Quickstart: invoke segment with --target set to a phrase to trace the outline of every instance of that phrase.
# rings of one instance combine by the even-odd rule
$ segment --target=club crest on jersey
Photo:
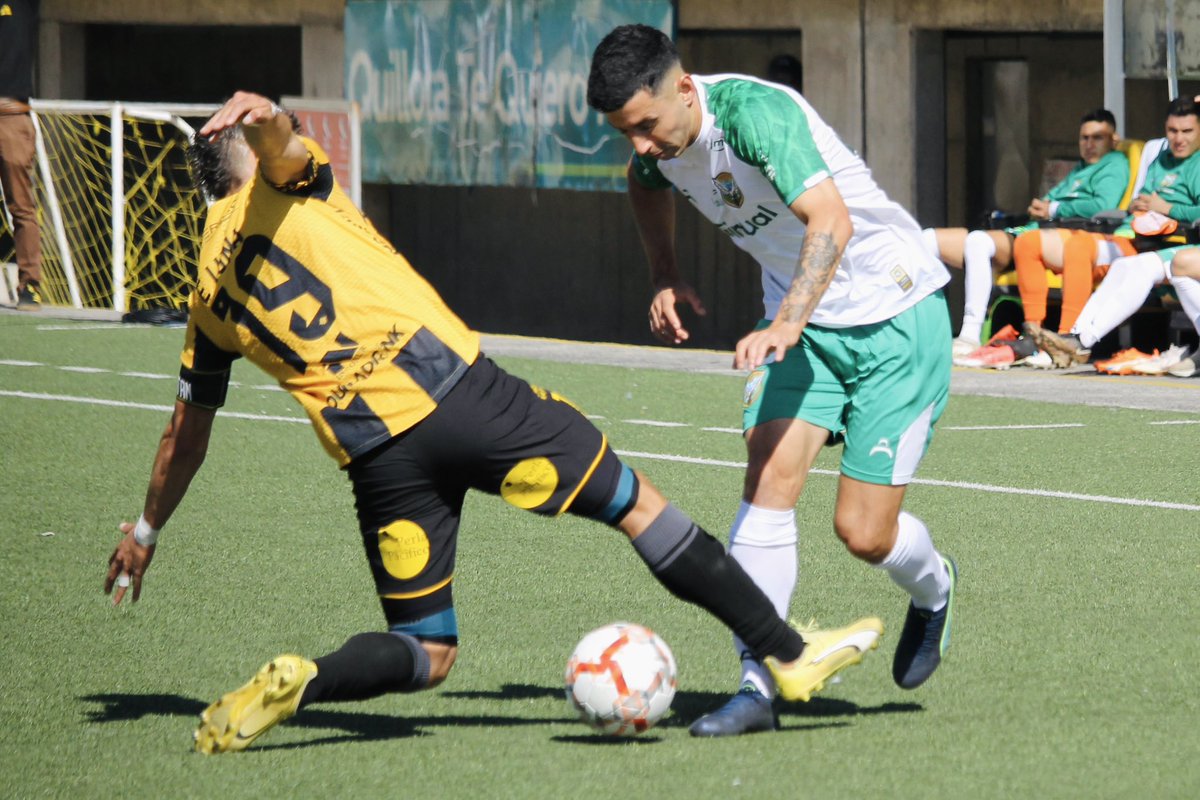
[[[745,199],[744,195],[736,183],[731,173],[726,171],[720,173],[712,179],[713,183],[725,204],[739,209],[743,204]]]
[[[902,290],[906,292],[912,289],[914,284],[912,279],[906,270],[902,266],[898,265],[889,270],[892,278]]]

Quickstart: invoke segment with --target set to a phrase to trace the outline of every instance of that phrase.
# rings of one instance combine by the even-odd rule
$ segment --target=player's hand
[[[249,125],[261,124],[274,118],[281,110],[271,99],[253,93],[237,91],[204,125],[197,134],[212,139],[218,134],[241,123]]]
[[[675,306],[685,301],[699,317],[706,315],[706,310],[698,295],[688,284],[680,282],[676,284],[659,289],[652,301],[649,312],[649,322],[652,333],[660,340],[668,344],[679,344],[688,339],[690,334],[683,326]]]
[[[113,596],[113,605],[121,603],[131,583],[133,589],[132,602],[137,602],[140,597],[143,575],[150,564],[155,551],[155,545],[145,546],[138,543],[133,534],[134,523],[122,522],[118,528],[124,535],[110,557],[108,569],[104,585],[104,594],[110,594],[115,584],[118,588]]]
[[[1143,212],[1151,210],[1150,203],[1151,195],[1142,194],[1132,199],[1129,206],[1129,212]]]
[[[769,356],[773,353],[776,361],[781,361],[789,348],[797,344],[805,326],[798,323],[791,323],[775,320],[766,328],[752,332],[741,339],[737,344],[735,349],[734,368],[741,370],[752,370],[766,362]]]
[[[1050,217],[1049,209],[1050,205],[1049,201],[1044,200],[1040,198],[1034,198],[1031,202],[1026,212],[1032,217],[1041,220],[1048,220]]]

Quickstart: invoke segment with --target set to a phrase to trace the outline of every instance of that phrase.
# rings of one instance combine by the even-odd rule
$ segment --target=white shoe
[[[1191,355],[1186,347],[1175,345],[1168,348],[1157,356],[1134,362],[1128,365],[1133,372],[1141,374],[1156,375],[1161,375],[1184,359]]]
[[[1030,356],[1018,363],[1022,365],[1036,369],[1051,369],[1056,368],[1049,353],[1043,350],[1037,350],[1034,354]]]
[[[1200,364],[1196,363],[1200,360],[1200,352],[1184,358],[1166,370],[1167,374],[1178,377],[1186,378],[1200,375]]]
[[[961,358],[969,355],[980,348],[981,344],[977,339],[973,340],[968,337],[956,337],[952,343],[952,358]]]

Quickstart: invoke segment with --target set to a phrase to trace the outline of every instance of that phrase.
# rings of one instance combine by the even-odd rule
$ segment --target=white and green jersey
[[[695,76],[703,122],[697,140],[676,158],[661,161],[648,157],[634,157],[635,179],[647,187],[675,187],[704,215],[757,260],[762,269],[765,316],[772,320],[794,277],[806,227],[788,207],[802,192],[831,177],[848,208],[854,231],[832,281],[811,318],[811,323],[832,328],[864,325],[890,319],[940,288],[950,279],[945,267],[925,250],[916,220],[877,186],[864,162],[846,146],[801,95],[790,89],[747,76],[731,75]]]

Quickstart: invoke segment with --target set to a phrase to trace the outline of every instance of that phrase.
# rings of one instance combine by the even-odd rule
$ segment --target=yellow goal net
[[[43,261],[42,297],[50,305],[105,309],[135,315],[183,309],[195,279],[200,239],[206,206],[202,195],[192,187],[184,153],[193,130],[185,118],[207,118],[215,106],[168,106],[35,100],[32,104],[38,137],[35,182]],[[0,263],[14,261],[11,231],[6,215],[0,214]]]

